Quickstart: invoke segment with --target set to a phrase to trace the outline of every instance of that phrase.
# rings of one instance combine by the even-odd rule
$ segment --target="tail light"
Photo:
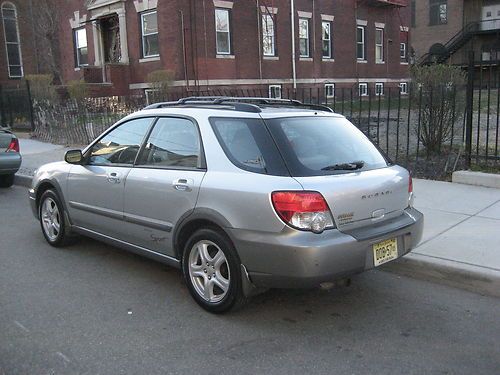
[[[413,207],[413,202],[414,198],[413,193],[413,183],[411,174],[409,174],[408,192],[408,205],[409,207]]]
[[[317,192],[278,191],[272,193],[271,197],[274,209],[280,218],[287,224],[297,229],[311,231],[315,233],[321,233],[326,229],[334,227],[332,215],[330,210],[325,200],[321,194]]]
[[[18,152],[20,151],[18,139],[17,138],[13,138],[10,143],[8,147],[7,148],[6,152]]]

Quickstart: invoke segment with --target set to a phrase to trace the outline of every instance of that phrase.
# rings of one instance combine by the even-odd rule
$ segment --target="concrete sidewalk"
[[[415,207],[425,214],[424,236],[420,245],[409,254],[400,260],[384,265],[382,269],[414,277],[424,278],[488,295],[500,296],[500,189],[482,187],[437,181],[414,179]],[[28,139],[20,139],[20,145],[23,158],[22,166],[16,177],[16,184],[29,186],[35,169],[48,162],[63,160],[64,154],[68,148]]]

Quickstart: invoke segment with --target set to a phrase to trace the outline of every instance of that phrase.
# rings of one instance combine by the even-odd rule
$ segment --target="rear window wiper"
[[[365,162],[363,161],[352,161],[354,162],[336,164],[324,167],[320,170],[330,171],[328,170],[356,170],[360,169],[364,166]]]

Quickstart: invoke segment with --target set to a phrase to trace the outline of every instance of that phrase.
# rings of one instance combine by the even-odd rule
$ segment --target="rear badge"
[[[386,191],[376,192],[376,193],[365,195],[362,196],[361,199],[365,199],[376,198],[380,196],[384,196],[387,195],[392,194],[392,191],[388,190]]]
[[[353,221],[354,212],[350,212],[348,213],[344,213],[337,216],[338,224],[341,225],[347,224]]]

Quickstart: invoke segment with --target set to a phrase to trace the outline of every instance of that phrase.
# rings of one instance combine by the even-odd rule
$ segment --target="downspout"
[[[295,53],[296,55],[295,48],[295,31],[294,12],[295,14],[294,5],[294,0],[291,0],[291,36],[292,58],[292,74],[293,88],[295,92],[297,88],[296,77],[296,70]]]
[[[204,47],[205,51],[204,63],[205,69],[206,83],[206,87],[207,91],[210,90],[209,82],[209,78],[207,62],[208,57],[207,36],[206,14],[206,9],[205,0],[203,0],[203,12],[204,32]]]
[[[185,37],[184,19],[184,15],[182,10],[179,10],[180,15],[181,19],[182,39],[183,58],[184,72],[184,76],[186,88],[186,92],[189,92],[189,84],[187,68],[186,48]]]
[[[259,0],[256,0],[257,10],[257,15],[258,33],[258,37],[257,35],[258,40],[259,58],[259,77],[262,82],[262,56],[261,37],[261,22],[262,18],[260,14],[260,7]]]

